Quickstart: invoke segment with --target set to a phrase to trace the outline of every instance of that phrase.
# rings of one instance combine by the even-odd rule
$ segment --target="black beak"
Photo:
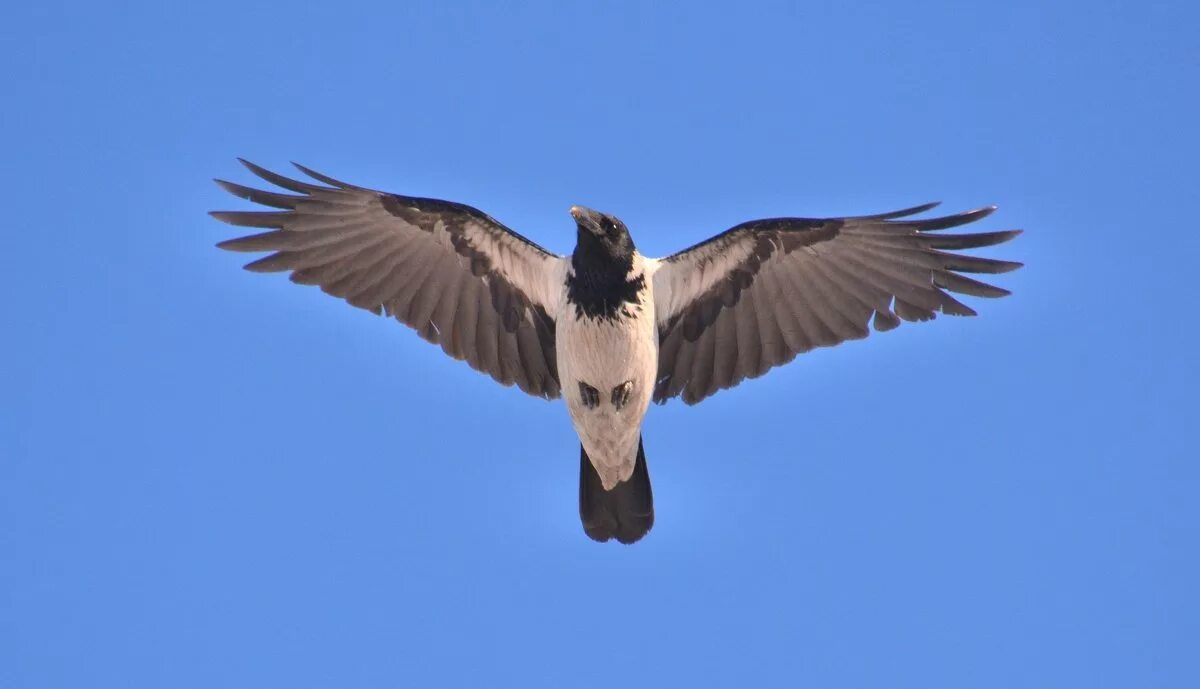
[[[585,229],[598,236],[604,235],[601,223],[601,214],[593,210],[580,206],[572,206],[570,210],[571,216],[576,220],[577,224],[581,229]]]

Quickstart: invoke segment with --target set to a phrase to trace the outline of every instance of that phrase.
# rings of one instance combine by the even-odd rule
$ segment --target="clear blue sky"
[[[7,9],[2,33],[5,331],[0,347],[0,688],[284,687],[1041,687],[1200,687],[1197,304],[1198,12],[1192,3],[872,3],[688,5],[381,3],[218,2],[187,4],[29,3]],[[237,232],[206,217],[208,209],[247,207],[212,185],[212,176],[250,181],[235,155],[278,168],[293,159],[361,185],[471,203],[557,252],[573,248],[572,203],[621,215],[646,254],[666,254],[751,217],[872,213],[940,198],[948,211],[999,204],[982,229],[1026,228],[1025,236],[986,255],[1027,261],[1025,270],[998,278],[1015,296],[971,303],[982,316],[918,324],[811,355],[698,406],[653,407],[644,430],[659,514],[655,530],[637,547],[599,546],[583,537],[576,511],[578,447],[564,408],[497,386],[403,328],[276,276],[251,275],[212,244]]]

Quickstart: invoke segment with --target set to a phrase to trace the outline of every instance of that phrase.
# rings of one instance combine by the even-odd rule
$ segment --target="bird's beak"
[[[599,219],[599,215],[597,212],[582,206],[572,206],[569,211],[571,215],[576,221],[580,228],[586,229],[595,234],[601,234],[601,229]]]

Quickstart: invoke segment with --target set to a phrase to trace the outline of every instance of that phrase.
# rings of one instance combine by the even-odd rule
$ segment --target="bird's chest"
[[[649,302],[627,308],[614,318],[578,316],[570,305],[557,320],[556,344],[559,370],[565,393],[569,396],[581,381],[603,393],[611,393],[614,387],[630,381],[639,386],[647,377],[652,385],[657,359],[657,337],[654,325],[653,303]]]
[[[637,449],[641,423],[651,400],[657,369],[657,338],[653,301],[647,291],[641,298],[620,309],[615,317],[595,317],[580,315],[573,304],[567,304],[557,320],[556,344],[559,374],[564,398],[574,426],[589,457],[602,476],[613,476],[612,481],[627,479],[632,470]]]

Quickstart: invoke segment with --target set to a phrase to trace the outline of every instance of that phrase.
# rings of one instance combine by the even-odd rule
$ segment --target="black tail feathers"
[[[654,520],[652,492],[642,443],[640,438],[635,466],[631,478],[620,483],[609,491],[604,490],[599,475],[581,445],[580,489],[579,498],[580,514],[584,530],[589,537],[597,541],[604,542],[614,537],[623,544],[631,544],[639,540],[651,529]]]

